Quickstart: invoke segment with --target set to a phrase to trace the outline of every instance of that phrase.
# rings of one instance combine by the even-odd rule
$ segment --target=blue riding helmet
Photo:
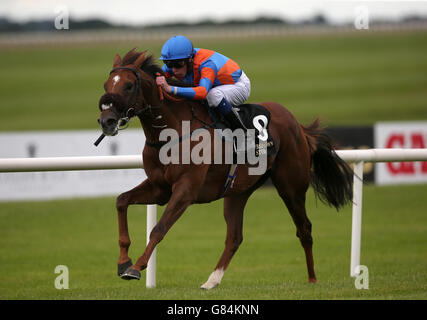
[[[172,60],[185,59],[189,58],[193,56],[195,52],[194,51],[193,45],[191,41],[182,35],[177,35],[179,36],[174,36],[169,39],[163,46],[161,52],[161,56],[158,60]]]

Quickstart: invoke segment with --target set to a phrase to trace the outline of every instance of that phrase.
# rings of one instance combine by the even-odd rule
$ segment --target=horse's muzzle
[[[120,124],[120,120],[116,110],[123,110],[127,104],[121,95],[109,93],[105,93],[100,99],[99,104],[99,108],[101,112],[100,118],[98,120],[104,134],[110,136],[117,135]]]
[[[113,136],[117,134],[118,132],[119,125],[119,121],[115,116],[114,114],[110,113],[104,114],[106,113],[102,114],[98,120],[98,122],[100,125],[104,134],[108,136]]]

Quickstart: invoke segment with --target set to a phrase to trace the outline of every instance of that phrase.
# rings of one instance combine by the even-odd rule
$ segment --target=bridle
[[[123,67],[118,67],[114,68],[110,71],[109,75],[119,70],[125,70],[130,71],[134,74],[136,78],[136,82],[134,88],[130,101],[135,100],[135,103],[132,107],[131,105],[126,108],[119,117],[119,121],[125,122],[127,124],[131,118],[135,116],[140,115],[151,109],[151,105],[142,106],[142,108],[138,111],[139,103],[139,99],[142,103],[144,102],[140,91],[141,87],[141,76],[137,70],[133,68],[127,67],[121,66]],[[140,100],[137,95],[141,95]]]
[[[118,113],[118,118],[119,130],[126,129],[129,124],[129,122],[133,117],[142,115],[148,111],[150,111],[154,108],[160,108],[158,107],[154,107],[148,104],[144,106],[144,100],[141,94],[141,76],[137,70],[133,68],[124,66],[120,66],[112,69],[109,74],[110,75],[115,72],[119,70],[126,70],[131,72],[136,76],[136,81],[132,95],[129,101],[136,101],[132,107],[132,103],[119,114]],[[105,136],[103,132],[93,145],[98,146],[99,144]],[[140,100],[142,105],[139,109],[139,104]]]

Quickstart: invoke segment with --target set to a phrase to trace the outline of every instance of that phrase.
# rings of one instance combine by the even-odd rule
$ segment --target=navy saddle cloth
[[[258,156],[262,154],[272,155],[276,152],[275,145],[270,133],[269,127],[271,116],[269,111],[263,106],[256,104],[244,104],[237,107],[236,108],[245,126],[249,131],[255,133],[255,155]],[[221,113],[214,108],[206,106],[211,118],[214,123],[216,128],[223,130],[230,128],[230,125]],[[223,135],[223,140],[227,141],[227,137]]]

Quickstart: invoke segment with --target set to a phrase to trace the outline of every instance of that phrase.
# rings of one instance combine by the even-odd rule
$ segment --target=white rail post
[[[146,287],[151,288],[156,287],[156,249],[154,249],[150,258],[147,265],[146,274]],[[157,222],[157,208],[155,204],[153,205],[147,205],[147,236],[146,234],[147,242],[147,246],[150,239],[150,234]]]
[[[350,277],[356,277],[360,272],[357,267],[360,265],[361,239],[362,206],[363,182],[363,170],[364,162],[360,161],[354,164],[353,196],[352,219],[351,258]]]

